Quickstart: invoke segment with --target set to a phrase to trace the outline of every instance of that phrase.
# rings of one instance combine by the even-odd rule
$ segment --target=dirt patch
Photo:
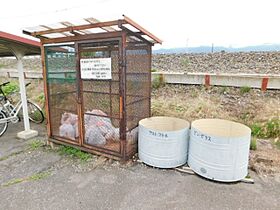
[[[258,175],[263,176],[276,177],[280,178],[280,150],[275,147],[276,146],[271,143],[271,140],[258,139],[257,143],[257,147],[258,149],[254,151],[251,151],[250,156],[250,169],[256,172]]]
[[[224,87],[211,87],[209,90],[202,86],[170,85],[166,85],[163,87],[152,91],[152,111],[153,115],[173,116],[183,118],[189,121],[201,118],[219,118],[237,121],[249,125],[258,122],[260,123],[276,117],[280,118],[280,91],[269,91],[263,92],[257,89],[251,89],[245,93],[241,93],[240,88]]]

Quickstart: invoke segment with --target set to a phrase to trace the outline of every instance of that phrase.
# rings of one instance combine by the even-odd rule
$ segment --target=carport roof
[[[11,34],[4,32],[0,31],[0,57],[13,56],[14,56],[12,49],[20,49],[23,53],[24,51],[24,55],[39,55],[40,53],[40,46],[41,46],[40,42],[35,41],[25,38]]]

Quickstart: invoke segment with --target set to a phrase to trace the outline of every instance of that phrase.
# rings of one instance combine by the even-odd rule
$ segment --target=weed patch
[[[244,86],[240,88],[240,92],[242,95],[246,93],[249,93],[251,89],[252,88],[248,86]]]
[[[67,155],[72,157],[77,158],[83,161],[87,161],[92,158],[92,155],[88,153],[87,153],[75,148],[67,146],[60,146],[59,149],[59,154],[62,155]]]
[[[44,93],[40,93],[37,97],[37,99],[36,99],[40,104],[44,104],[45,100],[45,98]]]
[[[258,138],[254,137],[251,139],[250,146],[250,150],[257,150],[257,139]]]
[[[39,140],[34,140],[30,142],[29,145],[30,149],[35,150],[43,146],[44,146],[45,143],[43,141]]]
[[[165,82],[162,76],[160,75],[156,75],[152,82],[152,85],[153,89],[157,89],[161,87],[165,86]]]
[[[6,187],[16,184],[29,181],[35,181],[43,179],[51,175],[52,174],[48,171],[44,171],[46,172],[42,172],[34,174],[28,177],[20,178],[13,179],[7,182],[2,185],[4,187]]]
[[[252,135],[259,138],[276,138],[280,136],[280,119],[272,119],[266,122],[261,124],[259,123],[255,123],[250,126],[252,131]]]
[[[15,82],[10,82],[10,83],[4,86],[3,85],[3,89],[2,87],[4,93],[6,94],[4,95],[8,95],[14,92],[15,92],[19,91],[19,87],[17,83]]]

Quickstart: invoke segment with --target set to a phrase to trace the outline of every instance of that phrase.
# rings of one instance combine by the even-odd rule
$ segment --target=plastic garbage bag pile
[[[76,136],[77,138],[79,134],[78,129],[78,116],[74,114],[65,112],[66,113],[62,114],[61,121],[61,125],[59,128],[59,135],[63,137],[69,138],[70,139],[75,140]]]
[[[106,141],[110,141],[110,140],[114,141],[118,141],[119,139],[119,128],[115,128],[112,124],[110,118],[106,117],[107,115],[103,112],[100,110],[93,110],[89,112],[88,111],[84,118],[85,126],[85,141],[90,144],[95,145],[105,145]],[[99,115],[100,116],[95,116],[95,115]],[[92,114],[94,115],[89,115]]]
[[[103,111],[95,109],[91,111],[87,111],[84,116],[85,136],[85,140],[88,144],[95,145],[105,145],[107,141],[119,141],[120,137],[119,136],[119,128],[115,128],[112,124],[111,120]],[[78,125],[78,115],[66,112],[62,114],[61,123],[59,129],[59,135],[70,139],[75,140],[79,136]],[[132,130],[132,131],[128,133],[128,138],[131,143],[136,141],[136,139],[138,128]]]

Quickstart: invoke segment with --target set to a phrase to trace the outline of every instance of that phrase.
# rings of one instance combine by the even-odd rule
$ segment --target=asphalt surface
[[[122,165],[115,161],[106,161],[106,159],[95,156],[90,161],[86,162],[59,154],[57,150],[52,150],[46,147],[31,149],[29,144],[35,140],[23,141],[15,138],[17,132],[22,129],[22,125],[11,125],[7,133],[0,138],[0,209],[14,209],[19,210],[24,209],[71,209],[75,210],[82,209],[204,209],[280,209],[280,183],[271,179],[263,179],[252,173],[252,176],[255,180],[255,184],[238,183],[226,184],[209,181],[198,176],[185,174],[171,170],[157,169],[138,163]],[[36,139],[45,140],[45,131],[43,126],[32,125],[41,133]],[[48,174],[44,177],[36,179],[35,174]]]

